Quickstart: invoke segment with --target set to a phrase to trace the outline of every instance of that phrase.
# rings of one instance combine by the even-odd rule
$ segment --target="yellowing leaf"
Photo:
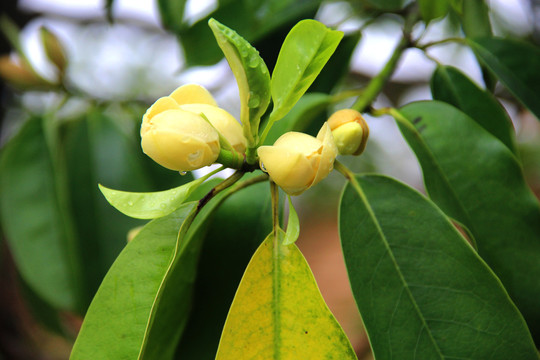
[[[221,339],[216,360],[256,359],[260,360],[337,359],[344,360],[357,358],[345,334],[323,300],[310,269],[302,254],[295,245],[286,246],[274,240],[273,236],[269,235],[256,252],[250,262],[242,279],[229,313]]]

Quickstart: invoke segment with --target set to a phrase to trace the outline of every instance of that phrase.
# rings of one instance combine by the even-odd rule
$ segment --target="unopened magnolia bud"
[[[141,127],[141,143],[143,151],[156,162],[169,169],[182,172],[194,170],[214,163],[220,153],[219,136],[216,130],[202,117],[193,113],[169,106],[167,98],[161,98],[146,113],[143,118],[143,123]]]
[[[62,45],[56,35],[50,31],[45,27],[41,27],[40,30],[41,38],[44,48],[46,54],[50,61],[58,68],[61,73],[64,73],[67,63],[67,59]]]
[[[270,178],[286,192],[291,195],[298,195],[319,182],[323,179],[332,171],[334,162],[337,155],[337,149],[329,126],[325,123],[319,132],[316,138],[306,134],[297,132],[289,132],[284,134],[275,142],[273,146],[259,146],[258,153],[261,168],[269,174]]]
[[[0,57],[0,77],[7,82],[12,85],[23,90],[27,89],[49,87],[53,85],[38,75],[24,63],[17,63],[7,55]]]
[[[358,111],[351,109],[344,109],[336,112],[329,118],[328,123],[332,131],[336,145],[341,155],[359,155],[364,151],[369,135],[369,129],[366,122]]]

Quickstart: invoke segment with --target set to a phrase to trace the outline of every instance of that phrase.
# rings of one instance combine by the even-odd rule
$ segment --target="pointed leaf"
[[[519,162],[512,152],[501,142],[460,111],[445,103],[430,101],[409,104],[400,111],[405,118],[398,121],[401,132],[417,156],[423,171],[425,185],[430,197],[447,214],[466,226],[475,238],[479,253],[502,281],[527,322],[535,340],[540,339],[540,309],[537,305],[537,300],[540,296],[540,285],[537,280],[540,276],[540,206],[525,182]]]
[[[301,97],[313,82],[335,50],[343,36],[342,32],[329,29],[320,22],[313,20],[302,20],[288,34],[282,46],[272,75],[271,90],[274,107],[270,116],[270,121],[276,121],[284,117]]]
[[[489,15],[489,9],[485,0],[467,0],[462,2],[462,9],[461,23],[466,36],[469,38],[483,37],[492,35],[491,26]]]
[[[288,195],[288,200],[289,208],[288,206],[289,213],[287,225],[287,228],[283,242],[283,245],[289,245],[294,243],[298,239],[300,231],[300,227],[299,220],[297,213],[293,205],[290,195]]]
[[[258,128],[261,116],[265,113],[270,101],[270,77],[268,69],[265,63],[255,48],[233,30],[225,26],[214,19],[209,19],[209,25],[232,70],[238,85],[241,104],[241,120],[244,127],[244,133],[252,145],[257,141]]]
[[[58,185],[61,174],[58,170],[49,147],[43,123],[43,118],[36,117],[28,120],[19,131],[2,149],[0,160],[0,211],[2,226],[19,271],[23,278],[36,293],[54,307],[61,309],[75,310],[79,307],[80,295],[77,285],[79,281],[77,268],[78,254],[71,246],[73,242],[72,223],[66,208],[65,188]]]
[[[431,80],[431,90],[434,99],[446,102],[458,108],[474,120],[481,126],[501,141],[513,152],[517,154],[515,142],[515,133],[511,120],[502,106],[490,92],[483,90],[479,87],[470,79],[456,68],[448,66],[439,66],[434,73]]]
[[[469,40],[469,44],[476,54],[488,69],[490,69],[514,96],[540,120],[540,73],[537,68],[540,61],[540,48],[532,45],[523,41],[499,38],[492,38],[481,38]]]
[[[216,360],[239,359],[332,359],[357,359],[346,336],[324,302],[308,265],[301,253],[295,245],[283,246],[270,234],[256,252],[249,264],[236,294],[223,331]]]
[[[375,357],[382,359],[539,359],[536,349],[522,317],[497,278],[456,229],[442,211],[416,191],[397,181],[383,176],[357,176],[360,187],[346,186],[340,205],[340,234],[346,264],[353,292],[367,330]]]
[[[110,189],[102,185],[98,185],[100,190],[111,205],[124,214],[131,217],[141,219],[152,219],[165,216],[178,209],[195,189],[202,183],[202,178],[172,189],[156,192],[129,192]]]

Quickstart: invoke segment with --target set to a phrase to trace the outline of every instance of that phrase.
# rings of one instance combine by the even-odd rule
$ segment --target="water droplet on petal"
[[[267,171],[263,163],[261,161],[260,166],[262,171],[267,172]]]
[[[181,171],[179,172],[181,176],[183,176],[187,174],[187,172],[185,171]]]

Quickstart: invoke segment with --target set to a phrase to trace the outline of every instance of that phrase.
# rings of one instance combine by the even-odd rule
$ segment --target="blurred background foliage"
[[[0,23],[3,36],[1,44],[0,177],[0,359],[66,359],[85,312],[105,273],[127,241],[128,232],[142,223],[116,212],[100,194],[96,184],[131,191],[155,191],[174,187],[191,179],[160,167],[140,152],[138,128],[147,105],[185,83],[195,82],[207,87],[222,107],[238,117],[239,105],[237,85],[206,23],[211,16],[235,30],[255,46],[272,71],[281,44],[289,29],[300,19],[313,18],[345,32],[344,40],[308,93],[276,128],[285,129],[294,122],[294,129],[314,133],[332,111],[352,105],[353,96],[382,68],[401,36],[404,14],[417,4],[400,0],[327,1],[313,0],[191,0],[99,1],[23,0],[5,2]],[[225,204],[210,227],[201,257],[193,314],[178,352],[179,358],[193,358],[193,351],[204,344],[217,344],[221,328],[238,281],[226,282],[229,277],[239,280],[250,256],[266,233],[264,198],[256,197],[268,189],[257,187]],[[429,81],[437,62],[457,67],[482,86],[492,87],[513,120],[525,174],[535,194],[540,195],[540,126],[533,116],[479,68],[470,49],[456,43],[430,48],[429,58],[417,49],[408,49],[388,85],[375,102],[375,106],[396,106],[416,100],[431,99]],[[344,181],[333,175],[297,200],[303,222],[299,245],[309,260],[327,302],[348,334],[361,359],[371,356],[347,282],[337,236],[336,213],[338,194]],[[540,43],[540,2],[535,0],[468,0],[467,4],[476,4],[467,17],[453,11],[428,23],[418,22],[412,32],[425,43],[463,34],[483,32]],[[342,160],[355,171],[374,171],[392,176],[422,190],[420,167],[391,120],[366,116],[372,133],[364,157]],[[234,227],[246,238],[219,238],[236,218],[232,213],[247,219]],[[214,357],[215,349],[208,345],[208,360]],[[224,254],[235,254],[234,260],[224,261]],[[245,212],[250,206],[259,208],[259,212]]]

